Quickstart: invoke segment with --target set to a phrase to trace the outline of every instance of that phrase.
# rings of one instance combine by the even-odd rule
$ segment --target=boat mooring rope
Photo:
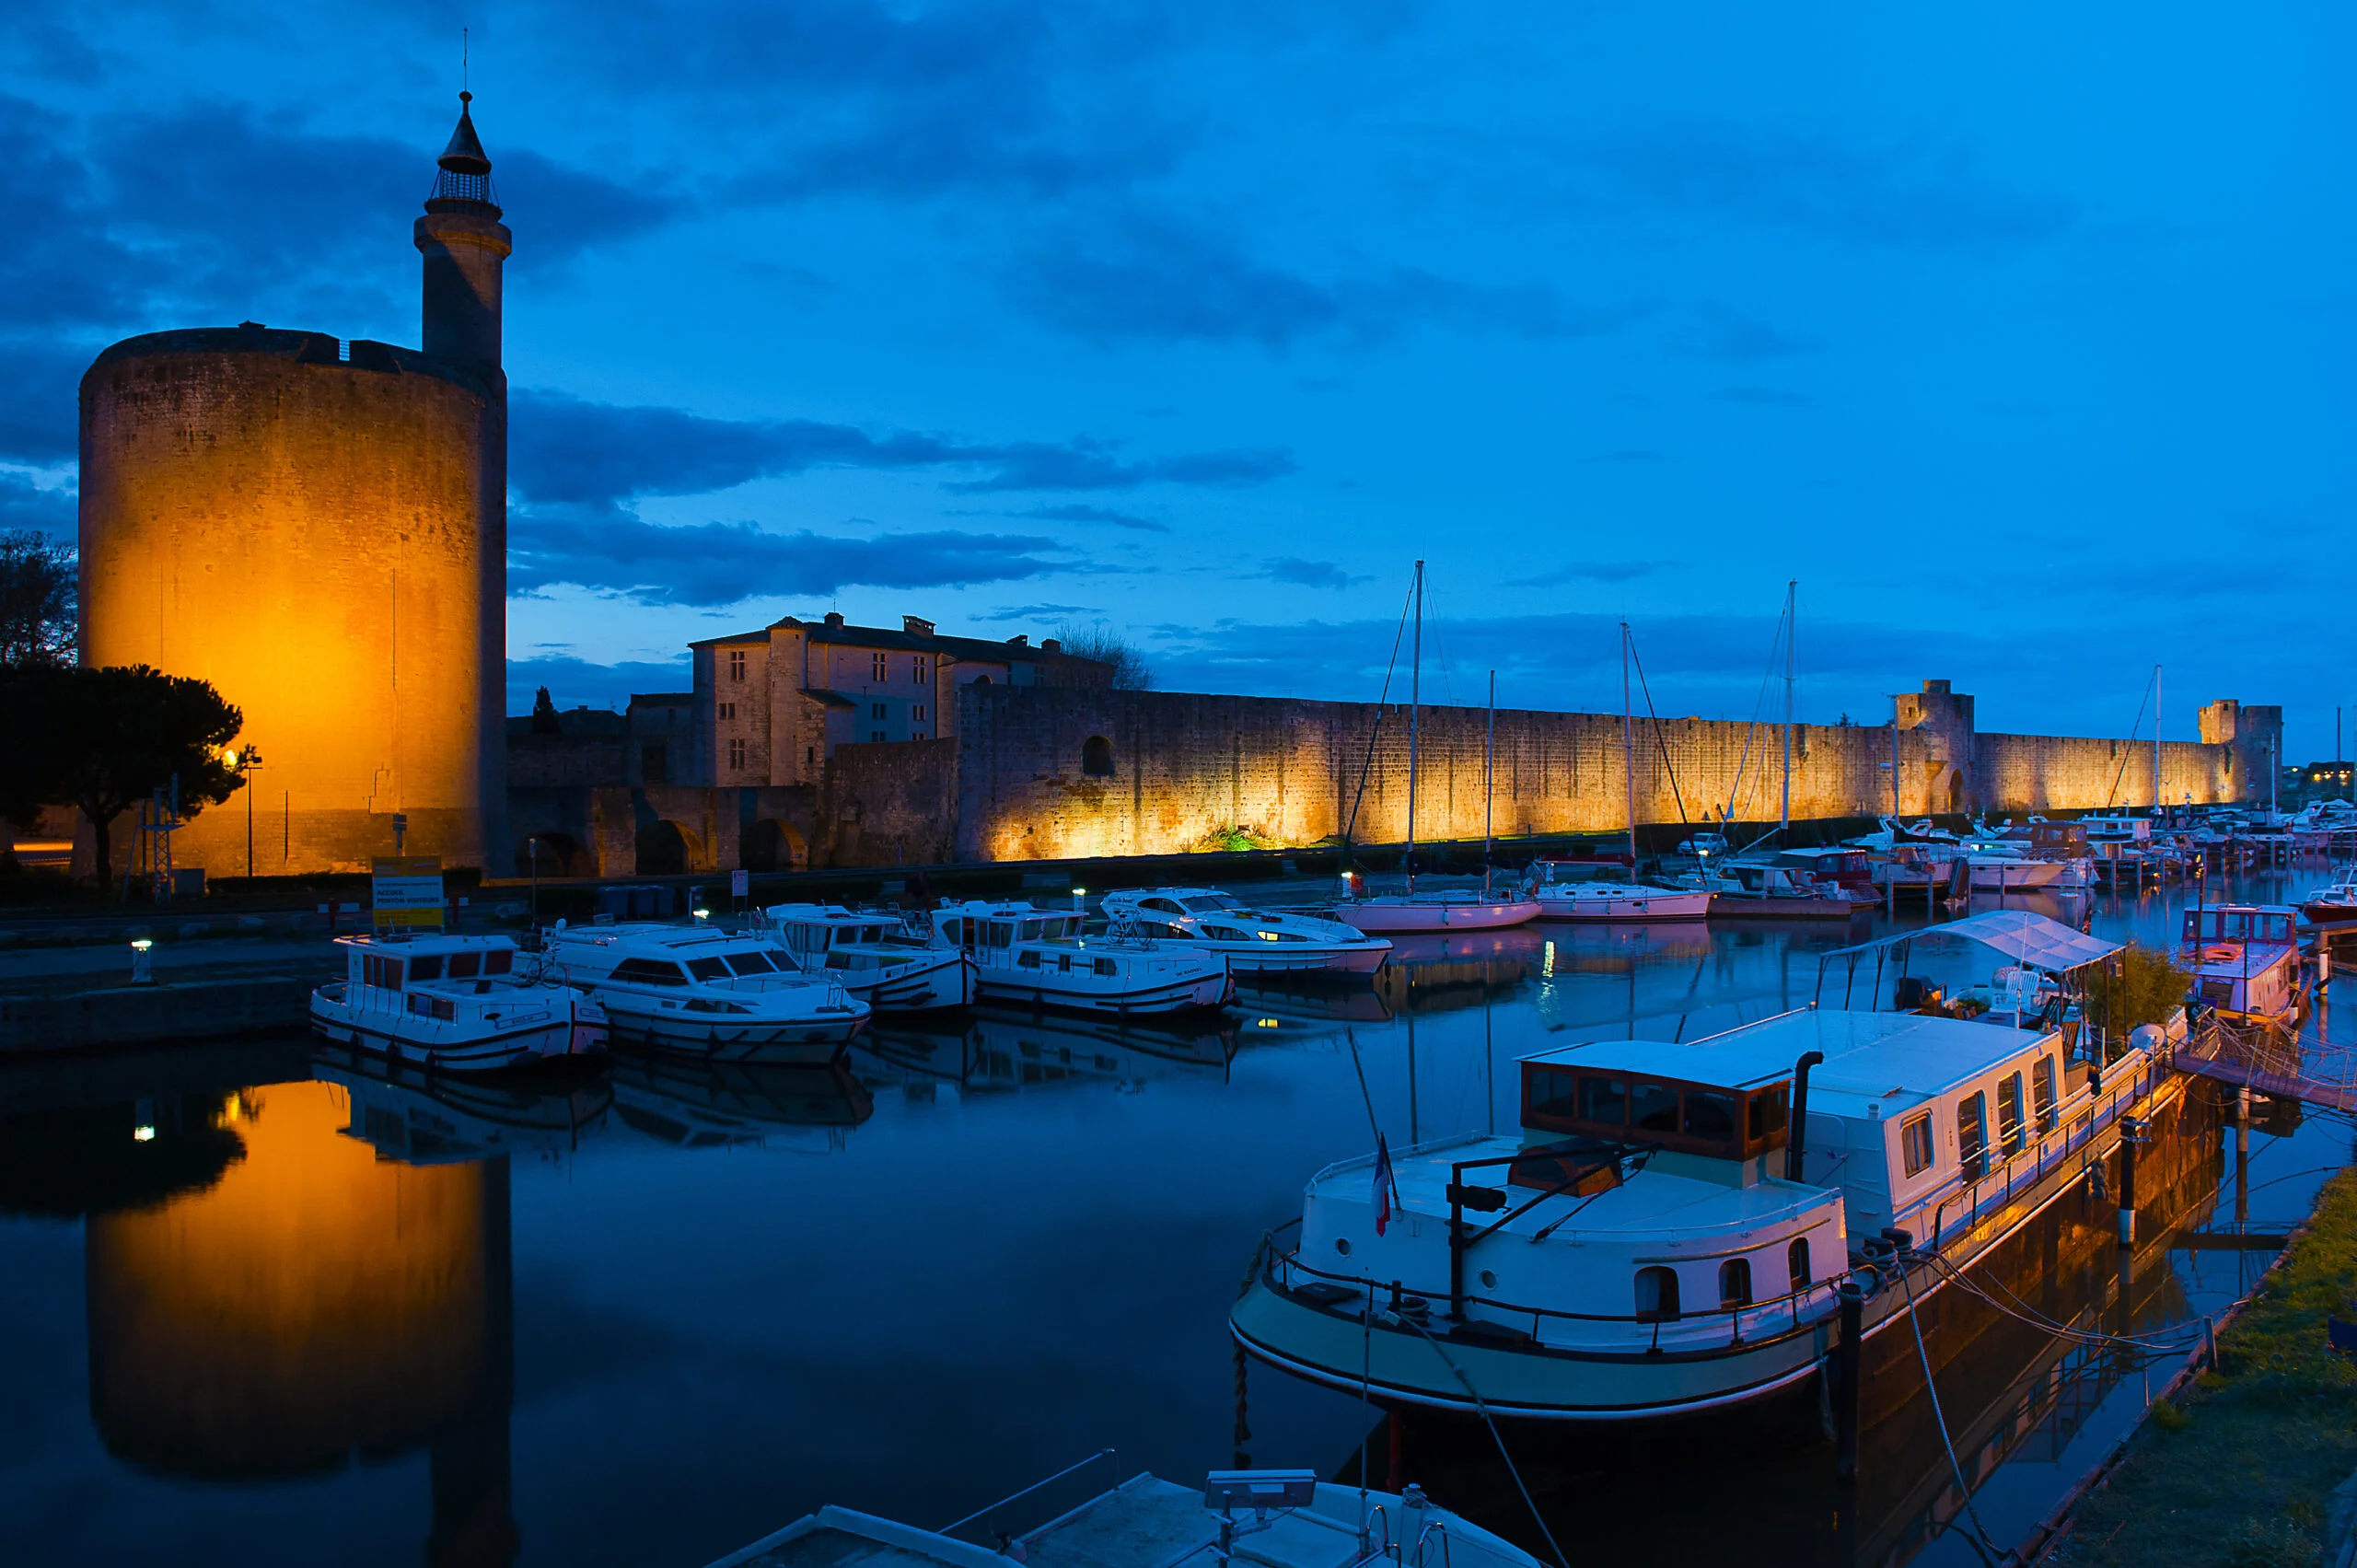
[[[1470,1381],[1424,1325],[1403,1314],[1399,1319],[1417,1329],[1455,1376],[1472,1399],[1527,1505],[1544,1537],[1560,1568],[1569,1568],[1568,1561],[1527,1487],[1482,1398]]]
[[[1966,1538],[1985,1563],[1993,1566],[2011,1553],[1997,1550],[1978,1516],[1974,1495],[1956,1456],[1937,1393],[1921,1325],[1912,1295],[1910,1272],[1902,1266],[1898,1271],[1908,1303],[1908,1314],[1926,1381],[1926,1390],[1971,1527]]]

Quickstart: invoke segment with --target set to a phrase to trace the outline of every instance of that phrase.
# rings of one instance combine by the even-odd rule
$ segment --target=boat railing
[[[1920,1215],[1926,1204],[1932,1208],[1931,1229],[1922,1243],[1924,1249],[1938,1253],[1951,1237],[1968,1237],[1991,1214],[2003,1213],[2017,1193],[2033,1191],[2049,1177],[2068,1167],[2074,1154],[2083,1157],[2098,1137],[2149,1095],[2166,1071],[2164,1061],[2147,1052],[2138,1061],[2123,1058],[2105,1073],[2105,1087],[2066,1120],[2058,1107],[2054,1125],[1979,1176],[1961,1191],[1919,1201],[1907,1213]],[[1961,1210],[1951,1220],[1949,1205],[1957,1203]]]
[[[1528,1341],[1542,1343],[1547,1324],[1601,1325],[1633,1330],[1628,1340],[1642,1338],[1648,1354],[1706,1349],[1759,1347],[1814,1330],[1835,1308],[1839,1286],[1854,1272],[1847,1269],[1777,1297],[1665,1314],[1586,1312],[1515,1303],[1467,1292],[1460,1307],[1486,1308],[1486,1320],[1521,1334],[1518,1319],[1529,1318]],[[1272,1288],[1296,1294],[1306,1284],[1346,1288],[1352,1296],[1364,1295],[1372,1311],[1387,1291],[1389,1304],[1379,1308],[1389,1316],[1422,1324],[1434,1303],[1446,1301],[1446,1294],[1411,1288],[1402,1281],[1380,1282],[1370,1277],[1321,1269],[1302,1261],[1297,1248],[1286,1251],[1277,1238],[1301,1223],[1297,1219],[1265,1235],[1252,1274]],[[1476,1319],[1462,1310],[1443,1320],[1444,1328]]]

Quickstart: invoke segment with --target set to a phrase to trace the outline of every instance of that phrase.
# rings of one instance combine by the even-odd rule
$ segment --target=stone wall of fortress
[[[1202,846],[1238,828],[1263,842],[1308,844],[1349,830],[1358,842],[1399,842],[1408,835],[1407,708],[1300,700],[1051,688],[984,688],[961,693],[956,847],[962,861],[1167,854]],[[2078,810],[2151,804],[2150,743],[1974,732],[1971,700],[1929,681],[1902,700],[1898,745],[1903,812]],[[1501,710],[1496,715],[1493,786],[1487,798],[1499,835],[1613,830],[1628,822],[1620,715]],[[1782,730],[1736,721],[1640,719],[1634,726],[1636,816],[1641,822],[1690,821],[1729,806],[1737,820],[1774,820],[1782,782]],[[1888,808],[1892,727],[1799,726],[1794,731],[1792,813],[1797,819],[1864,816]],[[1426,842],[1482,836],[1487,713],[1478,709],[1426,707],[1421,720],[1416,835]],[[2203,714],[2204,742],[2165,743],[2163,798],[2212,804],[2262,794],[2281,711],[2217,703]]]

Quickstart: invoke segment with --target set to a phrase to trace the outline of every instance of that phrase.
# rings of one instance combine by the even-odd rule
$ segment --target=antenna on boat
[[[1493,835],[1493,780],[1495,717],[1495,669],[1489,671],[1487,734],[1485,748],[1484,788],[1484,893],[1491,891]]]
[[[1631,633],[1629,623],[1624,620],[1620,624],[1624,697],[1623,732],[1624,778],[1631,873],[1632,878],[1636,872],[1638,856],[1636,811],[1633,781],[1633,733],[1631,696],[1630,679]]]
[[[1782,792],[1780,826],[1785,847],[1790,848],[1791,805],[1793,761],[1794,667],[1794,634],[1796,628],[1796,580],[1788,581],[1788,594],[1785,616],[1786,671],[1784,680],[1786,691],[1783,749]]]

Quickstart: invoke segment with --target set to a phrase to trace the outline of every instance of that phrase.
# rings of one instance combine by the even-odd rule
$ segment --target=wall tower
[[[395,848],[393,817],[406,818],[405,850],[504,875],[513,866],[504,824],[505,380],[499,365],[501,271],[511,239],[491,198],[488,162],[464,106],[415,238],[424,257],[424,352],[254,324],[148,333],[108,347],[84,376],[80,408],[81,657],[91,666],[142,665],[209,680],[246,714],[240,746],[259,749],[264,766],[250,779],[252,869],[258,876],[360,868]],[[249,802],[237,797],[199,816],[175,842],[175,861],[225,877],[248,870]]]

